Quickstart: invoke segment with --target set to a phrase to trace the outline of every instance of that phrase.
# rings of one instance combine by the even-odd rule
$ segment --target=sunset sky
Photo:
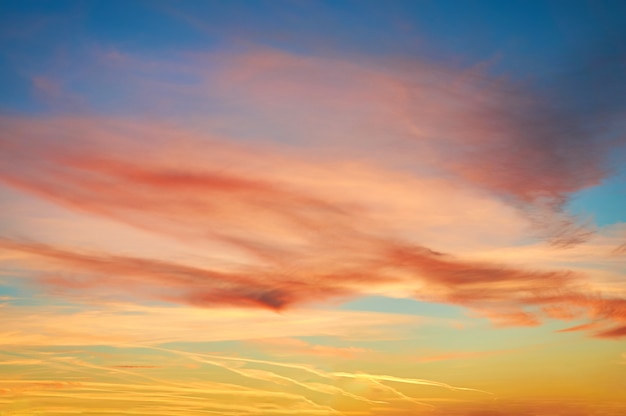
[[[626,41],[626,1],[400,0],[42,1],[0,1],[0,416],[133,415],[166,416],[328,416],[622,416],[626,414]]]

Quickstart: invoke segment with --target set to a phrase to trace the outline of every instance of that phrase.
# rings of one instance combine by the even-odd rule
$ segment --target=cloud
[[[403,393],[386,383],[396,383],[443,388],[452,392],[467,392],[487,394],[492,394],[487,392],[470,388],[454,386],[433,380],[408,378],[385,375],[371,374],[360,372],[331,372],[318,369],[308,365],[285,363],[273,361],[251,359],[240,357],[230,357],[193,353],[157,347],[152,347],[159,351],[164,351],[184,356],[197,361],[225,368],[245,377],[282,384],[294,384],[312,391],[317,391],[327,394],[340,394],[354,400],[367,402],[371,404],[384,403],[386,401],[374,400],[351,393],[347,390],[328,383],[331,379],[336,383],[344,379],[348,379],[373,385],[381,388],[372,392],[378,395],[382,392],[386,392],[414,405],[433,407]],[[303,383],[294,378],[282,376],[276,370],[285,369],[295,369],[322,379],[325,383]],[[265,370],[242,368],[241,365],[235,366],[228,363],[238,363],[246,366],[252,364],[267,366],[271,371]]]
[[[178,414],[182,415],[213,414],[232,415],[251,414],[276,414],[276,410],[308,415],[340,414],[330,407],[318,404],[302,395],[264,388],[252,388],[224,383],[213,383],[209,382],[189,384],[170,383],[159,380],[136,382],[129,380],[118,382],[102,382],[86,381],[78,383],[51,381],[3,380],[0,384],[8,387],[0,390],[9,400],[4,402],[6,410],[20,410],[27,401],[29,410],[36,411],[43,415],[70,414],[79,406],[101,413],[145,414],[147,408],[153,414],[159,415]],[[237,398],[235,403],[233,396]],[[115,397],[111,398],[113,392]]]
[[[3,240],[0,245],[6,250],[16,251],[44,261],[43,274],[37,278],[40,283],[60,291],[123,296],[127,294],[141,298],[170,301],[200,306],[257,306],[278,310],[294,304],[322,301],[376,291],[376,286],[394,285],[419,298],[432,301],[448,302],[469,306],[475,303],[502,305],[516,304],[520,306],[560,299],[546,299],[539,291],[565,287],[572,282],[571,272],[537,272],[512,269],[493,265],[462,261],[423,248],[372,241],[369,253],[360,253],[348,270],[343,264],[324,263],[316,265],[326,272],[316,274],[310,269],[304,272],[309,279],[296,272],[288,273],[268,266],[242,269],[236,273],[189,266],[157,260],[102,254],[88,254],[37,244],[32,244]],[[518,316],[507,313],[500,317]],[[69,273],[62,270],[74,270]]]
[[[140,357],[143,363],[150,359],[166,365],[150,366],[151,371],[135,371],[146,366],[110,366],[108,362],[119,362],[120,355],[99,353],[92,350],[72,349],[70,357],[65,350],[22,348],[20,353],[43,358],[40,369],[62,374],[65,378],[53,381],[39,375],[39,380],[33,380],[28,372],[13,374],[0,381],[0,392],[11,400],[10,405],[19,405],[20,399],[26,399],[32,408],[41,409],[42,415],[70,404],[98,403],[100,412],[113,412],[122,408],[134,411],[159,405],[158,414],[172,412],[179,414],[194,414],[198,411],[232,411],[236,414],[275,414],[277,408],[302,414],[349,414],[346,405],[373,406],[402,403],[412,407],[425,405],[417,399],[401,392],[391,385],[396,384],[434,388],[454,397],[462,393],[476,394],[481,392],[431,380],[347,372],[333,372],[307,364],[253,359],[232,354],[202,353],[167,348],[136,345],[119,347],[115,351],[130,359]],[[195,363],[191,371],[199,378],[192,381],[181,371],[170,372],[167,367],[184,366],[188,362]],[[219,375],[220,382],[205,381]],[[108,393],[110,400],[102,400]]]
[[[543,399],[538,398],[521,400],[501,399],[488,403],[464,403],[460,404],[454,403],[442,407],[433,411],[433,415],[472,416],[492,416],[511,415],[518,416],[541,414],[554,414],[566,416],[601,415],[617,415],[624,410],[624,405],[619,401],[614,401],[576,400]]]
[[[148,106],[155,102],[163,106],[150,112],[164,113],[192,131],[211,131],[227,136],[229,144],[250,141],[271,143],[272,151],[253,150],[263,157],[244,159],[254,170],[265,162],[277,173],[293,174],[288,158],[304,150],[312,154],[338,157],[351,162],[364,160],[395,169],[400,168],[423,177],[444,177],[473,189],[486,191],[520,211],[535,224],[535,234],[561,246],[572,246],[588,239],[594,228],[564,212],[567,200],[571,193],[597,184],[610,173],[609,154],[617,152],[624,139],[618,125],[597,120],[618,119],[619,100],[608,106],[589,107],[584,114],[574,109],[571,88],[555,84],[541,90],[509,80],[494,78],[483,68],[456,68],[419,60],[411,61],[384,60],[365,57],[307,56],[266,48],[250,48],[234,52],[198,53],[176,58],[175,62],[142,60],[119,52],[104,54],[97,63],[98,68],[108,68],[109,74],[91,82],[109,90],[115,90],[125,102],[141,100]],[[73,127],[65,128],[58,123],[48,123],[44,135],[60,134],[66,140],[94,142],[106,138],[118,141],[121,135],[145,136],[158,147],[168,137],[178,141],[189,132],[174,132],[157,121],[149,128],[130,127],[127,132],[112,123],[99,121],[97,130],[89,126],[89,120],[75,119],[62,122]],[[204,157],[209,146],[217,153],[208,159],[214,164],[223,153],[224,143],[204,140]],[[126,154],[146,151],[135,148]]]
[[[307,303],[316,303],[368,293],[383,293],[387,290],[401,290],[408,296],[427,301],[455,304],[471,308],[500,326],[538,326],[547,308],[568,309],[571,313],[565,316],[547,312],[549,317],[569,320],[586,316],[611,322],[623,322],[625,300],[587,293],[579,275],[565,271],[532,271],[472,261],[466,261],[422,248],[378,241],[353,261],[352,269],[336,269],[334,263],[316,265],[327,272],[315,276],[309,268],[307,274],[285,273],[278,269],[248,266],[240,271],[221,271],[156,260],[104,254],[89,254],[37,244],[2,240],[2,248],[26,255],[29,266],[41,269],[41,275],[34,275],[37,281],[61,294],[80,296],[88,294],[105,299],[117,298],[155,300],[205,307],[260,307],[272,310],[291,309]]]
[[[411,384],[442,387],[452,390],[461,390],[470,391],[488,394],[492,394],[487,392],[475,389],[452,386],[444,383],[436,382],[431,380],[404,378],[386,375],[359,373],[349,374],[351,373],[336,372],[332,375],[339,377],[371,379],[371,380],[382,381]]]
[[[300,339],[292,338],[265,338],[255,340],[250,342],[256,349],[268,351],[275,355],[301,355],[340,358],[352,358],[356,356],[360,356],[371,352],[371,350],[355,347],[340,347],[310,344]]]
[[[83,300],[91,308],[83,310],[81,302],[72,308],[51,305],[41,306],[7,305],[2,309],[7,321],[0,336],[0,344],[7,346],[45,345],[62,346],[120,345],[127,344],[157,345],[167,343],[184,342],[253,341],[261,336],[269,338],[312,336],[328,336],[368,338],[392,334],[403,325],[420,325],[430,322],[427,318],[386,313],[299,309],[283,314],[277,314],[263,309],[219,308],[211,311],[193,306],[147,306],[113,303],[96,303],[92,295]],[[212,331],[197,331],[209,326]],[[254,326],[255,331],[250,331],[250,326]],[[153,325],[158,321],[163,325]]]
[[[6,380],[4,383],[13,385],[8,388],[0,388],[0,393],[9,395],[19,395],[34,391],[37,392],[44,390],[53,390],[73,388],[79,388],[82,384],[78,382],[56,381],[50,381],[44,380],[40,381],[20,380]]]
[[[10,360],[0,361],[0,365],[9,365],[13,366],[13,365],[17,366],[28,365],[38,365],[42,363],[42,361],[41,360],[31,359],[16,359],[14,360]]]
[[[478,351],[454,351],[441,353],[430,355],[421,355],[415,358],[415,361],[429,363],[427,362],[432,362],[452,360],[459,360],[472,359],[492,356],[516,352],[519,350],[512,349],[507,350],[500,350]]]
[[[614,295],[586,295],[595,290],[583,271],[507,264],[492,257],[482,260],[447,253],[473,245],[516,245],[528,236],[529,220],[521,211],[554,227],[548,232],[565,246],[586,239],[589,234],[561,210],[568,194],[596,183],[606,175],[604,157],[617,142],[570,120],[569,111],[538,95],[477,70],[462,70],[421,62],[378,62],[367,58],[309,57],[273,50],[253,50],[235,54],[193,55],[187,62],[166,67],[115,58],[111,64],[149,71],[180,71],[194,75],[197,89],[171,85],[173,101],[186,98],[224,103],[208,123],[200,124],[193,111],[177,118],[185,127],[171,123],[90,116],[0,118],[5,135],[0,141],[0,181],[17,190],[27,192],[82,215],[114,221],[208,250],[213,256],[193,262],[133,255],[135,248],[127,246],[116,251],[80,249],[59,242],[31,243],[24,239],[3,238],[3,249],[17,254],[38,282],[59,293],[165,301],[204,307],[257,307],[279,310],[368,294],[389,294],[465,306],[477,310],[499,325],[538,325],[544,317],[570,320],[588,312],[610,320],[621,320],[619,309],[606,311],[598,305],[620,299]]]
[[[269,274],[266,280],[262,279],[263,274],[252,276],[202,269],[159,261],[127,257],[100,255],[96,256],[59,250],[51,247],[35,245],[11,244],[3,241],[3,248],[35,255],[81,273],[65,275],[61,272],[49,272],[40,278],[40,282],[51,287],[70,291],[74,290],[106,293],[109,288],[119,296],[128,293],[149,299],[165,300],[202,306],[258,306],[278,310],[297,301],[298,292],[303,298],[298,301],[316,299],[316,292],[328,291],[327,296],[339,295],[341,291],[340,287],[326,286],[315,286],[307,287],[306,283],[288,280],[271,282]]]
[[[594,336],[598,338],[602,338],[617,339],[626,337],[626,325],[622,326],[619,326],[606,330],[595,333]]]
[[[324,120],[324,129],[313,133],[303,132],[305,137],[312,135],[322,143],[348,129],[359,137],[347,143],[370,146],[374,141],[377,149],[399,156],[401,161],[440,166],[480,187],[527,202],[539,203],[545,198],[557,204],[570,193],[595,184],[607,175],[607,154],[626,139],[622,130],[616,133],[614,124],[622,114],[623,99],[614,100],[604,106],[592,106],[575,93],[581,87],[563,82],[563,77],[539,91],[531,85],[492,77],[485,70],[453,68],[423,61],[407,62],[381,62],[363,57],[347,60],[336,57],[304,56],[273,50],[263,49],[226,57],[211,75],[219,80],[220,90],[228,98],[250,103],[251,110],[270,117],[290,116],[284,127],[289,130],[292,121],[303,125],[320,124]],[[587,69],[590,80],[598,71],[609,71],[612,75],[621,76],[619,59],[614,55],[607,65]],[[399,151],[407,151],[406,159],[389,147],[389,134]],[[583,92],[602,97],[591,88]],[[601,91],[611,93],[611,86],[604,85]]]

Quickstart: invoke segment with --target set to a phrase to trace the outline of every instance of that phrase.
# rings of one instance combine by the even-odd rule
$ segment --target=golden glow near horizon
[[[607,1],[612,16],[599,18],[576,0],[566,14],[551,2],[476,3],[477,12],[458,2],[455,11],[424,3],[259,2],[63,2],[0,6],[0,87],[8,93],[0,102],[0,416],[107,415],[192,416],[336,415],[341,416],[623,416],[626,412],[626,221],[623,195],[625,147],[623,117],[626,78],[619,47],[594,30],[607,26],[626,8]],[[585,40],[559,33],[565,15],[589,29]],[[579,52],[564,66],[559,60],[572,45],[592,45],[593,53]],[[513,46],[520,38],[534,47]],[[484,20],[487,9],[500,19]],[[540,48],[538,39],[554,39]]]

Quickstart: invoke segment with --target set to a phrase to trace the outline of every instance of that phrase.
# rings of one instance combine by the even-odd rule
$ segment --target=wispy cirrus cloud
[[[281,315],[262,309],[245,309],[233,307],[223,307],[208,311],[203,308],[179,306],[147,306],[125,303],[96,303],[92,295],[76,299],[75,307],[49,306],[4,305],[2,310],[6,320],[0,339],[1,344],[7,346],[31,345],[44,346],[80,346],[133,344],[152,345],[180,342],[254,341],[260,337],[269,338],[312,336],[363,337],[392,336],[403,325],[420,326],[430,322],[430,318],[415,316],[370,312],[319,310],[300,308]],[[84,304],[91,305],[96,311],[82,310]],[[162,322],[168,329],[153,325],[155,321]],[[255,327],[254,333],[247,329],[250,324]],[[197,331],[208,326],[212,331]]]
[[[344,358],[351,358],[356,356],[368,354],[373,351],[367,349],[356,347],[341,347],[313,344],[307,342],[296,338],[269,338],[265,339],[258,339],[251,342],[251,345],[262,351],[266,350],[270,352],[274,355],[299,355]]]
[[[606,175],[604,153],[621,138],[597,139],[599,132],[577,135],[580,146],[564,147],[566,133],[557,128],[561,109],[545,108],[542,100],[477,70],[463,71],[422,63],[394,63],[391,67],[362,60],[300,56],[279,51],[263,50],[214,57],[196,56],[190,62],[210,62],[208,71],[178,64],[197,77],[198,88],[181,87],[173,96],[224,100],[237,111],[230,116],[219,109],[217,117],[224,117],[219,134],[199,133],[191,114],[183,118],[189,127],[97,117],[58,117],[45,120],[3,118],[1,181],[8,185],[74,210],[200,245],[210,243],[223,262],[200,266],[104,252],[94,253],[59,246],[3,239],[3,248],[44,264],[36,281],[56,290],[169,301],[198,306],[255,306],[279,310],[297,305],[362,295],[390,293],[475,308],[501,325],[538,325],[545,314],[552,318],[573,318],[554,311],[563,307],[621,321],[621,313],[599,306],[621,299],[600,294],[588,297],[589,281],[582,272],[559,269],[545,270],[509,265],[490,259],[478,261],[443,253],[447,240],[432,236],[471,230],[470,240],[493,227],[463,225],[471,221],[507,224],[510,245],[523,238],[530,221],[517,208],[543,216],[558,231],[552,235],[573,242],[581,235],[560,208],[569,194],[592,184]],[[263,133],[263,144],[244,143],[251,127]],[[452,199],[458,206],[440,208]],[[429,242],[439,242],[439,247],[431,250]],[[586,169],[578,168],[584,157]]]
[[[252,266],[237,272],[216,270],[162,261],[106,254],[89,254],[37,244],[3,240],[3,249],[19,252],[31,259],[27,262],[32,265],[42,261],[41,276],[36,278],[39,283],[66,294],[82,295],[89,294],[101,297],[128,297],[138,299],[167,301],[197,306],[211,307],[254,306],[277,310],[305,303],[328,301],[338,297],[346,297],[389,290],[401,290],[408,296],[430,301],[456,304],[476,309],[499,325],[510,326],[538,326],[544,317],[569,320],[586,316],[611,322],[624,321],[624,299],[587,293],[580,276],[570,272],[557,271],[547,272],[518,269],[480,262],[466,261],[419,247],[376,241],[368,253],[360,253],[349,273],[345,275],[340,271],[320,275],[311,283],[303,282],[297,273],[281,273],[281,269],[268,263]],[[333,270],[334,265],[322,263],[317,266],[327,270]],[[567,314],[554,312],[567,310]]]
[[[327,412],[322,414],[350,415],[355,404],[373,406],[402,403],[414,407],[435,407],[420,401],[420,396],[429,400],[428,389],[441,390],[441,394],[455,396],[461,395],[484,396],[485,392],[427,379],[419,379],[362,372],[331,371],[308,364],[248,358],[233,354],[201,353],[170,348],[135,345],[119,346],[119,351],[126,357],[158,357],[161,366],[107,365],[110,361],[119,361],[119,355],[107,355],[74,347],[69,356],[67,351],[42,351],[32,347],[20,350],[20,354],[44,359],[41,366],[56,370],[64,376],[57,380],[35,378],[27,372],[7,373],[7,379],[0,381],[0,391],[19,405],[20,400],[28,400],[45,414],[51,408],[63,405],[65,399],[70,397],[77,402],[86,403],[99,400],[105,395],[114,392],[123,400],[119,403],[114,400],[98,404],[98,411],[116,411],[122,404],[132,410],[145,408],[158,403],[171,411],[190,412],[214,409],[232,410],[236,414],[273,414],[278,408],[306,412]],[[187,371],[203,377],[197,380],[191,380],[180,374],[187,363],[194,363]],[[393,386],[402,384],[414,387],[410,393],[404,393]],[[206,376],[221,375],[221,382],[206,381]],[[234,406],[231,399],[234,394],[240,398]]]

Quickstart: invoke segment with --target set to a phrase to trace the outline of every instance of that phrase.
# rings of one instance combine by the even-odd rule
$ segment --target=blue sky
[[[546,414],[616,416],[624,414],[626,311],[626,124],[625,1],[416,1],[39,1],[0,2],[0,408],[15,416],[72,414],[279,416],[284,414],[351,416],[542,416]]]

